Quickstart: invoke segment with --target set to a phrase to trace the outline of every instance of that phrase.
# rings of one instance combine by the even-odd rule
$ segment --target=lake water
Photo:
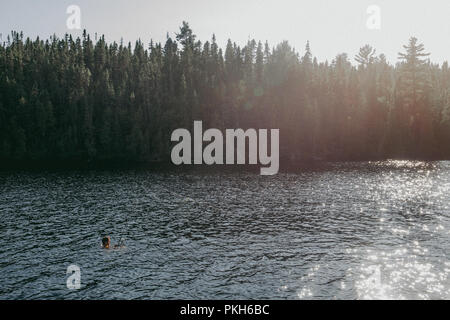
[[[283,173],[270,177],[248,172],[115,170],[111,171],[7,172],[0,173],[0,299],[373,299],[450,299],[450,232],[450,162],[434,162],[386,161],[388,162],[330,164],[320,169],[291,173]],[[81,290],[68,290],[66,270],[71,263],[81,267]],[[114,243],[123,238],[127,247],[120,250],[104,250],[100,248],[101,237],[108,234]]]

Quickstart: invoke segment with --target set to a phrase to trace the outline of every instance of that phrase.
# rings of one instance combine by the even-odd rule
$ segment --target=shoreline
[[[207,172],[211,171],[215,172],[219,171],[228,172],[259,172],[260,166],[247,164],[243,165],[208,165],[204,164],[200,165],[175,165],[167,161],[137,161],[115,160],[88,161],[72,160],[48,160],[16,161],[10,160],[8,161],[0,161],[0,172],[13,171],[63,171],[80,170],[84,171],[95,170],[142,170],[168,172],[185,171]],[[383,162],[422,162],[429,163],[450,161],[450,158],[375,158],[373,159],[347,159],[321,160],[280,161],[280,173],[324,169],[335,166],[335,165],[353,163],[357,165],[365,163],[372,164]]]

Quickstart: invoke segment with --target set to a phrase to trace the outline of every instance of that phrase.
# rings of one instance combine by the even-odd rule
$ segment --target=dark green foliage
[[[26,39],[15,31],[0,48],[0,161],[30,160],[121,161],[168,161],[171,147],[170,136],[173,130],[181,127],[191,129],[194,120],[203,120],[204,128],[280,128],[280,157],[289,160],[346,160],[398,158],[450,158],[450,70],[447,63],[440,66],[431,64],[426,58],[423,46],[413,37],[400,55],[401,62],[395,66],[389,65],[383,55],[375,56],[375,50],[366,44],[355,58],[359,66],[353,66],[346,54],[340,54],[331,62],[318,63],[313,57],[309,42],[301,56],[286,41],[271,49],[269,45],[251,39],[243,49],[229,40],[224,52],[218,46],[215,38],[203,44],[197,40],[188,24],[184,22],[175,40],[168,37],[164,45],[151,42],[147,48],[139,41],[133,46],[114,43],[107,44],[103,36],[94,42],[85,31],[81,39],[74,39],[68,35],[61,40],[53,36],[47,41]]]

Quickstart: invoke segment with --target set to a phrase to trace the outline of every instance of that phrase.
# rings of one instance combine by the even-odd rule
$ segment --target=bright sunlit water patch
[[[383,162],[333,164],[321,169],[263,177],[256,174],[206,171],[149,172],[139,170],[29,173],[10,172],[0,173],[0,229],[2,236],[0,251],[0,298],[101,299],[117,298],[134,299],[361,299],[450,299],[449,264],[450,240],[450,162],[387,161]],[[80,265],[82,272],[82,290],[70,292],[66,287],[66,267],[73,263]],[[110,253],[99,248],[100,238],[106,234],[112,235],[113,240],[125,239],[127,249]]]
[[[367,260],[362,262],[357,271],[359,277],[355,282],[355,286],[357,293],[357,298],[362,299],[429,299],[450,298],[450,293],[448,283],[448,270],[440,265],[427,261],[425,250],[410,250],[403,248],[398,248],[391,251],[382,251],[366,257]]]
[[[448,234],[440,220],[448,220],[448,208],[446,204],[449,200],[449,177],[448,172],[439,170],[439,165],[421,162],[403,161],[390,161],[385,164],[398,170],[385,172],[379,188],[375,190],[373,195],[383,203],[383,207],[380,211],[382,216],[378,227],[381,233],[390,233],[395,236],[396,244],[386,248],[375,248],[366,250],[366,254],[359,252],[354,257],[363,258],[357,271],[359,278],[355,283],[358,298],[365,299],[423,299],[450,298],[450,287],[448,277],[448,271],[445,267],[448,257],[448,249],[430,254],[430,248],[425,243],[441,238],[445,239]],[[393,213],[397,212],[404,217],[404,224],[392,224],[393,219],[398,217]],[[442,259],[435,259],[434,254],[438,255]],[[399,175],[398,169],[402,170]]]

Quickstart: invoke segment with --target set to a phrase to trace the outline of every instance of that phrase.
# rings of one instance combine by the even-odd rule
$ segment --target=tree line
[[[86,30],[79,39],[67,34],[64,38],[51,37],[45,40],[24,38],[23,33],[13,32],[0,47],[0,161],[68,160],[84,162],[97,161],[169,161],[171,148],[170,135],[177,128],[192,129],[194,120],[202,120],[204,128],[275,128],[280,129],[280,156],[283,161],[349,160],[374,160],[390,158],[417,159],[450,159],[450,72],[447,61],[441,65],[431,63],[423,45],[415,38],[409,39],[395,66],[389,63],[369,45],[364,45],[353,59],[343,52],[330,61],[320,62],[314,57],[308,41],[303,52],[297,52],[285,41],[274,47],[251,39],[243,48],[229,40],[224,51],[217,45],[215,37],[203,43],[196,38],[188,23],[184,22],[175,38],[168,37],[164,44],[151,42],[146,46],[139,40],[133,45],[113,42],[108,44],[103,36],[94,42]]]

